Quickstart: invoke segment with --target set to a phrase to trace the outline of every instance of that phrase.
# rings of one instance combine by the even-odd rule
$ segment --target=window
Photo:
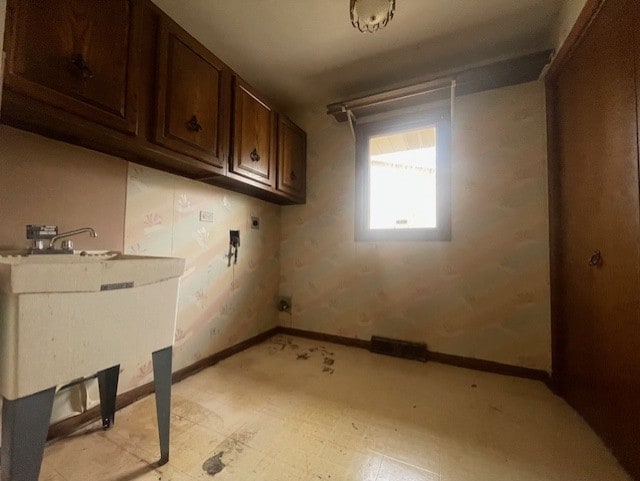
[[[433,110],[419,114],[356,125],[356,241],[419,240],[451,240],[450,199],[450,118],[448,110]]]

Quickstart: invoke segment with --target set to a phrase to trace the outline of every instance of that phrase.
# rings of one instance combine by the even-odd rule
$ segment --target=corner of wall
[[[557,53],[560,50],[570,32],[588,0],[562,0],[555,27],[554,32],[554,45]]]
[[[306,205],[283,208],[280,277],[280,294],[293,296],[293,315],[281,315],[280,321],[294,328],[366,340],[373,334],[427,343],[434,351],[539,369],[548,369],[550,364],[547,180],[546,175],[546,124],[544,83],[536,81],[461,97],[457,107],[457,122],[454,135],[459,144],[453,161],[454,241],[446,243],[406,243],[399,253],[398,246],[385,243],[357,243],[353,241],[355,186],[354,144],[347,124],[339,124],[326,115],[323,108],[310,109],[299,118],[308,134],[308,188]]]
[[[278,313],[276,307],[280,270],[281,213],[280,206],[227,190],[131,163],[128,176],[125,239],[125,251],[132,254],[172,256],[186,258],[186,270],[181,280],[174,352],[174,369],[179,370],[278,325]],[[142,385],[148,380],[149,373],[135,366],[126,366],[123,375],[123,387],[129,389]],[[237,264],[229,263],[225,256],[229,250],[229,229],[240,229],[241,243]],[[259,229],[251,229],[251,216],[259,216],[261,221]],[[200,220],[201,211],[208,212],[208,220]]]

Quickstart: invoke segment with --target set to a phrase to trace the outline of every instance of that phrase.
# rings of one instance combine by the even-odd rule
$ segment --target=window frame
[[[433,108],[421,112],[391,117],[355,125],[356,145],[356,195],[355,218],[355,240],[367,242],[408,241],[451,241],[451,121],[450,110],[445,108]],[[436,126],[436,209],[437,228],[397,229],[370,229],[368,225],[370,216],[370,191],[369,146],[371,137]]]

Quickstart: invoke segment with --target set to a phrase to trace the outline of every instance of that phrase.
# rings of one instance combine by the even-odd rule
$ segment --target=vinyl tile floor
[[[276,481],[540,481],[607,481],[630,480],[607,449],[579,415],[540,382],[473,371],[430,362],[422,363],[373,354],[361,349],[278,335],[174,385],[172,393],[171,451],[169,464],[158,467],[155,463],[159,457],[153,395],[139,401],[118,412],[114,428],[104,432],[97,423],[47,445],[40,481],[130,481],[253,480]]]

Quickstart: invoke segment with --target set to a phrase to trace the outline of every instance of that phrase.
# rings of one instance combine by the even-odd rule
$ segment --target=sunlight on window
[[[431,127],[388,135],[374,137],[370,139],[370,210],[369,229],[416,229],[437,227],[436,184],[436,127]]]

